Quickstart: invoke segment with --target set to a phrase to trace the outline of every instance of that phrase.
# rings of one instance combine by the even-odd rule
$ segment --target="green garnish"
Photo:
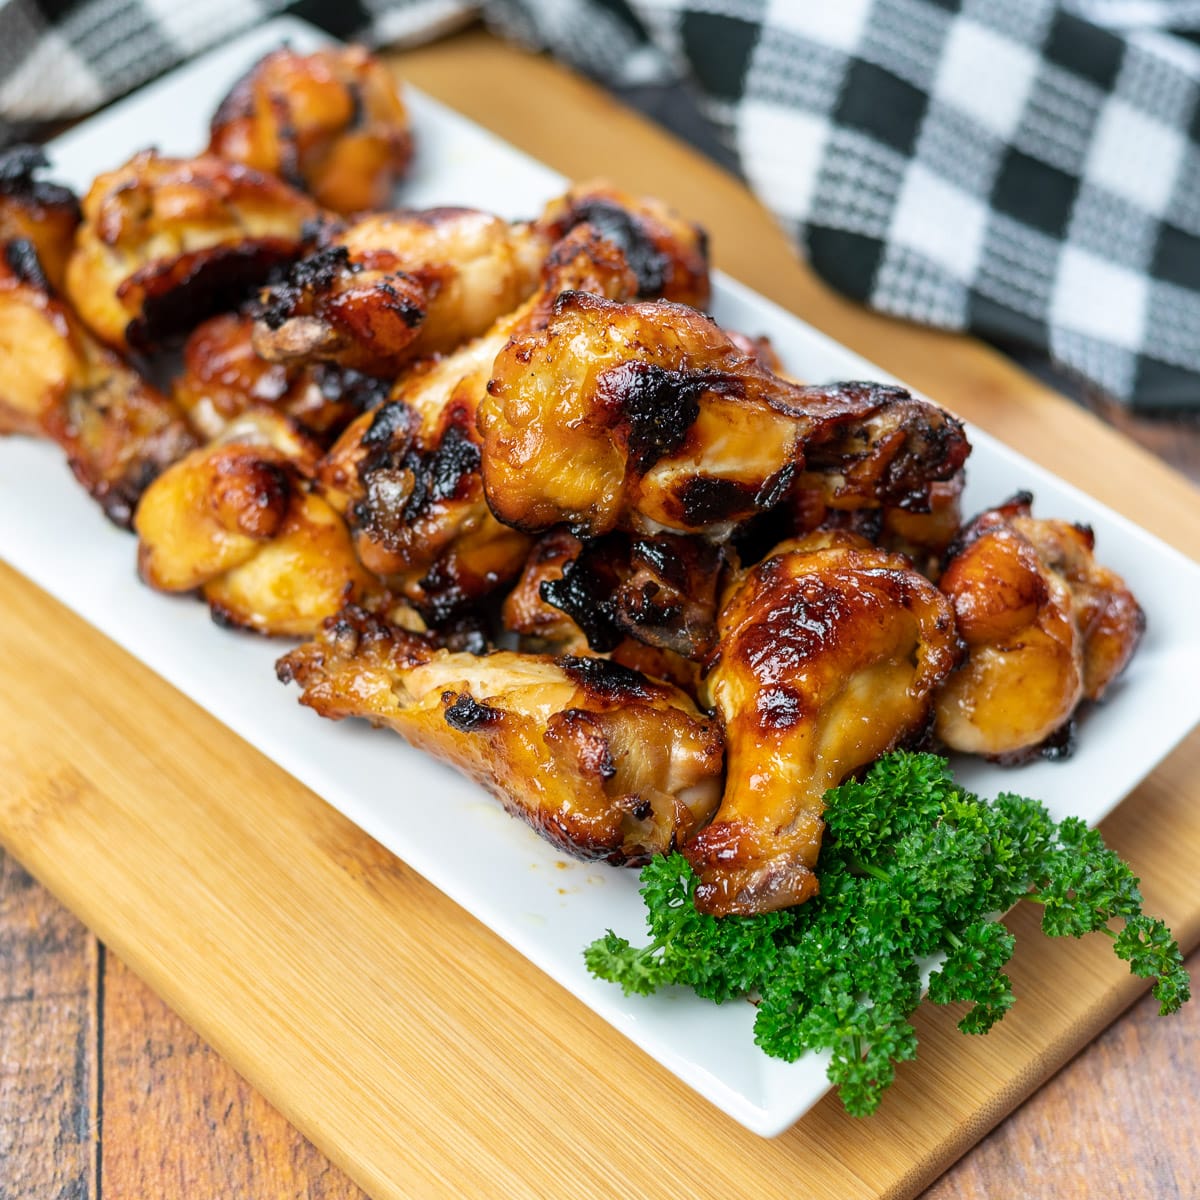
[[[1014,1002],[1004,967],[1013,952],[1013,937],[997,916],[1023,897],[1044,905],[1043,930],[1053,937],[1104,931],[1137,977],[1152,978],[1161,1013],[1175,1012],[1190,996],[1190,983],[1178,945],[1162,921],[1143,915],[1137,880],[1128,866],[1076,817],[1056,823],[1041,802],[1006,793],[984,802],[955,783],[943,757],[895,751],[875,764],[862,782],[849,781],[826,794],[827,833],[818,868],[822,892],[799,909],[750,917],[713,918],[696,912],[691,899],[698,880],[679,853],[655,859],[640,873],[651,942],[639,948],[610,931],[585,949],[588,970],[631,993],[648,994],[668,985],[682,985],[717,1003],[748,996],[756,1001],[755,1041],[767,1054],[791,1061],[808,1051],[832,1051],[828,1074],[849,1114],[873,1113],[899,1062],[915,1058],[918,1040],[909,1019],[920,1001],[922,964],[945,955],[929,979],[929,997],[936,1003],[970,1003],[958,1027],[965,1033],[986,1033]]]

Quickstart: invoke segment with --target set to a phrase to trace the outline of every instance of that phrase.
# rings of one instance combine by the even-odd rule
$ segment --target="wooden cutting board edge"
[[[471,1194],[485,1179],[513,1194],[609,1194],[702,1194],[724,1176],[746,1195],[794,1194],[799,1170],[813,1195],[905,1197],[924,1186],[1137,996],[1141,990],[1087,943],[1066,946],[1056,969],[1088,993],[1058,1013],[1035,940],[1013,969],[1031,1020],[1015,1016],[985,1042],[965,1042],[945,1013],[924,1010],[918,1017],[925,1065],[903,1071],[890,1100],[872,1122],[852,1123],[829,1098],[783,1138],[761,1143],[714,1111],[298,784],[28,583],[6,570],[0,577],[6,615],[4,670],[12,682],[0,702],[11,741],[0,751],[0,840],[352,1177],[377,1196]],[[569,74],[476,34],[397,59],[405,76],[572,176],[603,173],[667,195],[708,222],[720,245],[737,239],[729,270],[1025,450],[1034,431],[1051,435],[1034,454],[1194,555],[1200,547],[1195,491],[1152,459],[972,342],[897,326],[832,298],[801,269],[779,258],[760,212],[735,182]],[[1200,742],[1194,735],[1104,827],[1147,877],[1147,893],[1189,945],[1200,937],[1200,901],[1189,868],[1200,840],[1195,814]],[[375,976],[399,954],[404,970],[447,1008],[441,1015],[467,1046],[432,1055],[441,1096],[376,1064],[386,1086],[371,1086],[371,1061],[336,1061],[352,1033],[354,1051],[415,1049],[390,1027],[404,1018],[392,980]],[[231,901],[245,902],[296,962],[324,953],[329,974],[307,1023],[279,1030],[262,998],[263,972],[238,963],[233,950],[262,953],[263,933]],[[440,947],[416,931],[396,940],[397,919],[416,910],[462,941],[445,955],[465,979],[502,986],[522,1011],[517,1022],[494,994],[447,1000],[445,971],[419,957]],[[517,1130],[495,1119],[466,1074],[474,1063],[486,1087],[501,1086]],[[521,1084],[533,1081],[562,1115],[566,1130],[523,1105]],[[330,909],[333,932],[288,921],[312,901]],[[582,139],[560,132],[594,127],[601,124],[587,170],[573,160]],[[641,1159],[611,1174],[624,1157],[617,1133],[633,1120]],[[394,1147],[403,1115],[425,1123],[417,1146]],[[244,878],[202,878],[235,849]],[[338,974],[351,950],[363,949],[364,983]],[[234,782],[267,788],[258,805],[245,795],[215,796]],[[443,1026],[425,1017],[402,1033],[430,1040]],[[393,1008],[360,1018],[344,994]],[[116,730],[108,712],[142,713],[132,729]],[[210,780],[180,750],[188,742],[203,763],[215,757]],[[696,1147],[691,1164],[668,1152],[673,1138]],[[556,125],[548,131],[536,119],[552,94]],[[286,1060],[297,1045],[314,1059],[305,1070]],[[1020,910],[1012,919],[1030,933],[1037,923]],[[572,1084],[582,1081],[593,1104],[581,1105]],[[530,1021],[554,1051],[531,1044]],[[276,889],[264,902],[258,894],[259,875]],[[456,1168],[446,1158],[457,1148],[470,1151]],[[1103,495],[1115,475],[1124,496]],[[1144,485],[1130,496],[1130,473]]]

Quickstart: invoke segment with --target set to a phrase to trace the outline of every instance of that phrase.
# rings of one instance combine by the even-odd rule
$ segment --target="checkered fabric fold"
[[[942,328],[971,331],[995,342],[1033,347],[1140,409],[1200,407],[1200,0],[616,0],[299,0],[9,0],[0,7],[0,114],[13,123],[81,112],[266,16],[289,11],[339,34],[386,42],[432,37],[479,10],[501,32],[553,53],[612,84],[687,79],[729,143],[747,180],[790,232],[818,272],[838,289],[884,312]]]

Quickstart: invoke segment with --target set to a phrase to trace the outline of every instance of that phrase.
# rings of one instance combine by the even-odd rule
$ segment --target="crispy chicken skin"
[[[69,188],[37,179],[37,172],[48,164],[46,157],[40,146],[18,145],[0,153],[0,245],[21,239],[33,244],[47,280],[54,289],[61,289],[75,231],[81,219],[79,200]]]
[[[803,387],[776,376],[703,314],[668,302],[623,303],[576,291],[559,296],[547,326],[513,338],[498,357],[477,421],[483,442],[482,469],[488,502],[499,520],[534,533],[564,522],[584,536],[598,536],[617,528],[654,533],[664,530],[724,537],[738,524],[779,504],[803,472],[804,486],[819,489],[826,503],[838,509],[896,505],[919,511],[928,506],[931,484],[955,475],[970,449],[958,420],[902,390],[872,383]]]
[[[669,681],[694,697],[699,677],[699,664],[671,650],[640,641],[621,632],[601,609],[610,603],[617,580],[585,568],[583,576],[567,587],[573,601],[560,608],[546,598],[560,593],[563,576],[585,551],[585,544],[563,527],[541,536],[530,549],[522,573],[501,607],[502,627],[520,636],[521,649],[565,654],[594,654],[600,645],[609,659],[654,678]],[[596,583],[596,592],[581,585]]]
[[[374,214],[329,234],[320,248],[293,267],[288,279],[272,287],[264,299],[255,342],[261,354],[274,361],[333,361],[368,372],[391,375],[413,358],[446,352],[479,335],[525,300],[537,287],[546,257],[569,233],[585,224],[623,253],[636,281],[634,296],[663,296],[693,304],[706,304],[710,293],[704,234],[655,200],[630,196],[603,183],[581,184],[551,203],[538,221],[511,224],[484,212],[457,207]]]
[[[349,608],[317,639],[284,656],[277,665],[281,680],[302,685],[301,702],[330,718],[362,717],[395,730],[416,747],[447,761],[497,795],[507,808],[564,851],[584,858],[634,866],[679,844],[711,815],[719,795],[723,751],[719,728],[676,689],[600,658],[517,654],[505,650],[481,657],[432,649],[424,640]]]
[[[348,518],[361,562],[437,622],[515,578],[522,568],[530,542],[528,536],[497,521],[484,501],[475,414],[497,355],[513,335],[544,323],[555,298],[565,286],[630,295],[637,285],[618,248],[582,225],[556,246],[543,267],[543,284],[523,305],[495,323],[487,333],[457,351],[397,382],[388,404],[353,423],[332,448],[318,474],[323,493]]]
[[[385,381],[330,364],[300,365],[267,362],[256,353],[252,344],[254,319],[246,314],[220,314],[199,325],[184,344],[183,371],[173,382],[173,396],[199,434],[208,439],[217,437],[233,419],[252,408],[270,406],[301,423],[307,430],[331,441],[353,418],[385,401],[390,385]]]
[[[90,336],[64,302],[53,295],[31,241],[20,239],[7,243],[0,257],[0,431],[43,435],[56,441],[64,450],[73,473],[113,522],[127,528],[142,490],[167,466],[196,444],[184,418],[171,401],[147,383],[121,359]]]
[[[413,143],[408,114],[395,81],[387,67],[363,47],[354,45],[304,55],[285,47],[266,55],[237,83],[218,108],[211,125],[210,153],[278,176],[296,188],[309,192],[321,207],[345,214],[384,207],[411,159]]]
[[[98,176],[83,201],[83,218],[66,271],[66,289],[80,316],[97,336],[116,349],[146,349],[168,336],[184,331],[214,311],[233,307],[249,288],[262,283],[271,269],[300,253],[303,227],[318,214],[311,200],[271,175],[211,156],[177,160],[146,150],[115,170]]]
[[[1098,699],[1132,656],[1144,628],[1144,614],[1120,578],[1092,560],[1092,532],[1060,521],[1034,519],[1031,515],[1032,499],[1026,492],[974,519],[962,533],[939,584],[954,606],[959,630],[969,649],[966,665],[940,688],[936,705],[936,732],[950,749],[1018,762],[1042,752],[1055,758],[1069,752],[1072,716],[1082,698]]]
[[[925,726],[935,688],[958,663],[961,651],[949,602],[904,560],[846,532],[823,532],[783,545],[733,583],[718,620],[718,640],[701,697],[716,708],[724,724],[728,770],[723,799],[713,822],[683,848],[700,878],[695,897],[698,910],[715,915],[750,914],[789,907],[807,900],[819,888],[814,871],[823,831],[824,792]]]
[[[231,422],[218,439],[171,466],[145,493],[134,520],[139,539],[138,571],[148,585],[162,591],[183,592],[199,588],[219,623],[276,635],[311,635],[350,598],[363,598],[380,590],[358,564],[343,519],[305,484],[314,470],[319,450],[293,423],[272,410],[255,410]]]

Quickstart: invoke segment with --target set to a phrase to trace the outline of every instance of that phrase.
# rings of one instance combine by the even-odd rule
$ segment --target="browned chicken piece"
[[[663,298],[700,309],[707,306],[711,298],[707,234],[702,227],[686,220],[659,199],[635,196],[599,179],[575,184],[565,195],[550,202],[532,228],[548,248],[584,223],[620,248],[637,280],[636,299]],[[770,352],[763,340],[757,341],[756,350]]]
[[[948,480],[930,484],[927,511],[914,511],[894,505],[885,505],[876,509],[863,508],[846,510],[830,508],[822,491],[797,487],[792,496],[791,518],[792,536],[823,528],[842,528],[861,535],[886,549],[906,555],[921,572],[936,582],[944,559],[962,526],[961,497],[965,482],[965,472],[961,470]]]
[[[970,451],[960,422],[902,389],[863,382],[804,388],[774,375],[708,318],[688,307],[667,303],[622,303],[583,293],[561,295],[547,326],[513,338],[500,354],[478,415],[484,483],[489,504],[500,521],[534,533],[564,522],[584,536],[597,536],[618,528],[641,532],[675,531],[724,538],[738,524],[779,504],[794,485],[819,489],[830,508],[894,506],[920,511],[929,506],[931,485],[954,476]]]
[[[293,418],[322,439],[333,439],[354,417],[383,403],[391,387],[388,382],[331,364],[300,365],[265,362],[255,351],[252,342],[254,318],[239,314],[220,314],[199,325],[184,345],[182,374],[173,382],[173,395],[193,426],[206,440],[217,437],[230,421],[253,407],[269,406]]]
[[[1016,763],[1041,753],[1055,758],[1070,752],[1072,717],[1081,698],[1098,699],[1132,656],[1144,628],[1144,614],[1120,578],[1092,560],[1092,531],[1061,522],[1033,519],[1030,495],[1023,493],[995,509],[982,513],[967,526],[939,582],[954,606],[959,630],[968,647],[967,664],[941,687],[936,704],[936,733],[949,748]]]
[[[361,46],[322,49],[306,55],[285,47],[266,55],[237,83],[219,107],[212,121],[209,153],[276,175],[295,187],[309,192],[322,207],[343,214],[384,207],[411,160],[413,144],[408,113],[389,68]]]
[[[585,548],[583,542],[565,529],[556,529],[540,537],[531,548],[520,577],[501,608],[501,620],[505,629],[520,635],[522,650],[577,654],[595,653],[597,644],[603,646],[607,658],[653,678],[669,681],[694,696],[699,678],[699,664],[670,650],[650,645],[615,630],[608,619],[590,620],[595,610],[585,599],[573,616],[545,598],[561,588],[564,571],[579,559]],[[608,581],[610,590],[599,595],[599,603],[609,604],[616,577]],[[593,645],[580,622],[592,628]]]
[[[184,332],[215,311],[234,308],[248,290],[264,282],[269,271],[300,253],[304,228],[318,213],[311,200],[271,175],[211,156],[175,160],[147,150],[117,169],[97,177],[83,202],[83,219],[67,269],[65,286],[80,316],[97,336],[117,349],[145,349],[172,335]]]
[[[0,245],[21,239],[32,244],[48,281],[55,290],[62,288],[67,259],[71,251],[75,230],[81,218],[79,201],[71,189],[37,179],[36,173],[47,165],[46,156],[40,146],[18,145],[0,153]]]
[[[397,382],[390,403],[352,423],[334,446],[319,471],[322,493],[348,518],[362,563],[438,623],[466,604],[513,580],[522,568],[530,542],[527,536],[496,521],[483,496],[475,416],[498,352],[515,333],[545,323],[558,295],[566,288],[584,288],[616,294],[631,294],[636,284],[618,248],[583,225],[565,238],[546,260],[543,285],[523,305],[500,320],[482,337]]]
[[[635,198],[602,183],[579,185],[551,205],[537,222],[512,224],[472,209],[442,208],[373,214],[329,235],[326,244],[293,267],[288,278],[266,293],[256,334],[258,352],[274,361],[333,361],[370,373],[394,375],[405,363],[422,356],[444,353],[481,334],[525,300],[538,285],[545,259],[567,234],[585,224],[619,248],[637,279],[635,295],[660,295],[694,304],[707,303],[709,286],[704,234],[653,199]]]
[[[271,410],[256,410],[234,419],[217,440],[185,457],[162,474],[144,494],[134,522],[139,538],[139,572],[146,583],[159,590],[180,593],[199,588],[219,623],[277,635],[311,635],[348,600],[373,598],[382,590],[359,566],[344,522],[325,500],[309,490],[305,481],[314,471],[320,449],[289,420]]]
[[[113,522],[127,528],[142,490],[169,464],[188,452],[196,442],[176,406],[86,332],[65,303],[53,296],[31,241],[19,239],[8,243],[0,257],[0,433],[17,432],[50,437],[63,448],[73,473]]]
[[[949,602],[902,558],[874,547],[858,536],[834,530],[784,544],[733,584],[718,621],[718,641],[701,694],[724,720],[728,781],[715,820],[683,849],[701,879],[694,896],[698,910],[715,915],[751,914],[798,905],[819,890],[815,869],[823,831],[823,798],[825,791],[925,727],[935,688],[958,663],[961,651]]]
[[[361,717],[399,732],[414,746],[447,761],[499,797],[506,808],[567,853],[633,866],[682,842],[711,815],[719,796],[723,752],[719,727],[678,690],[600,658],[519,654],[505,650],[481,657],[432,649],[427,643],[356,610],[348,610],[318,638],[280,659],[279,678],[302,685],[301,702],[330,718]]]
[[[286,280],[272,287],[264,298],[254,344],[265,358],[282,362],[330,361],[378,375],[394,375],[405,363],[420,356],[447,352],[485,331],[498,318],[516,308],[535,289],[549,245],[528,235],[528,226],[513,226],[490,214],[462,207],[373,214],[332,235],[330,242],[293,266]]]

